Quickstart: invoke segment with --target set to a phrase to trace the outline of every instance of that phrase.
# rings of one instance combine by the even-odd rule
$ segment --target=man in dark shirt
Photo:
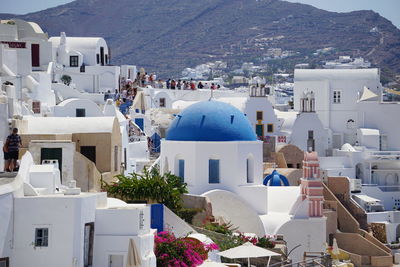
[[[17,166],[17,162],[19,154],[19,149],[22,144],[20,136],[16,133],[18,133],[18,128],[14,128],[11,135],[8,136],[6,142],[6,146],[9,162],[9,171],[13,171],[15,170]]]

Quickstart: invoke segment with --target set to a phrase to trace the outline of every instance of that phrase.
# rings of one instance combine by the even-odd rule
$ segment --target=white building
[[[329,128],[332,132],[332,136],[329,136],[330,147],[339,148],[345,143],[355,144],[357,137],[357,128],[361,127],[362,123],[358,117],[358,108],[356,104],[365,87],[369,89],[372,93],[379,95],[382,90],[380,82],[380,75],[378,69],[356,69],[352,70],[334,69],[295,69],[294,104],[294,109],[300,112],[300,99],[305,91],[313,91],[315,98],[315,110],[322,122],[324,128]]]
[[[300,106],[301,109],[295,120],[293,124],[291,133],[289,138],[288,143],[295,145],[299,148],[304,151],[316,151],[320,155],[325,156],[327,150],[329,145],[328,140],[329,130],[324,128],[318,116],[315,112],[315,101],[314,94],[312,91],[303,93],[303,97],[299,100],[301,101]]]
[[[52,43],[52,49],[53,57],[59,66],[55,72],[59,79],[63,75],[69,75],[72,79],[71,83],[73,83],[78,90],[93,93],[112,91],[119,88],[119,83],[120,67],[110,65],[110,55],[108,46],[104,39],[99,37],[67,37],[63,31],[60,37],[52,37],[48,40]]]
[[[0,219],[0,263],[9,266],[100,266],[108,267],[111,261],[116,266],[122,267],[126,265],[127,257],[130,241],[134,243],[141,261],[141,266],[156,266],[155,256],[153,252],[153,232],[150,228],[150,211],[149,206],[127,204],[120,200],[108,198],[105,193],[80,193],[79,188],[74,188],[73,183],[67,188],[59,185],[59,173],[55,172],[53,165],[34,165],[30,153],[26,153],[22,159],[20,171],[15,178],[0,178],[0,203],[2,215]]]
[[[324,68],[329,69],[352,69],[369,68],[371,67],[371,63],[367,61],[366,61],[361,57],[352,59],[350,56],[338,56],[340,57],[336,60],[332,61],[327,61],[323,66]]]
[[[9,119],[14,115],[43,114],[47,112],[49,107],[55,105],[55,96],[51,89],[51,76],[53,68],[51,49],[51,44],[48,40],[48,37],[36,23],[16,19],[12,20],[0,20],[0,82],[7,97],[8,113]]]

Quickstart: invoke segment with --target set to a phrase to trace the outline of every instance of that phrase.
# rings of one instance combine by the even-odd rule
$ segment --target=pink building
[[[309,203],[309,217],[322,217],[323,203],[323,190],[322,181],[320,178],[320,174],[319,161],[317,152],[304,152],[303,169],[303,178],[301,178],[301,192],[302,200],[308,199]]]

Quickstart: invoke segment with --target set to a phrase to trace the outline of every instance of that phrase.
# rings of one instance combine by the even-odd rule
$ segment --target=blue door
[[[152,140],[152,152],[158,153],[160,152],[160,148],[161,142],[160,143],[161,137],[156,133],[154,133],[151,138]]]
[[[151,228],[153,229],[157,229],[158,232],[162,232],[164,229],[164,208],[163,204],[152,204],[151,207]]]
[[[135,123],[143,132],[144,130],[144,119],[142,118],[135,118]]]

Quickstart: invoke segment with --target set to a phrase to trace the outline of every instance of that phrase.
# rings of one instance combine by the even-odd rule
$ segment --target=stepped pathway
[[[350,258],[356,267],[367,266],[392,266],[392,256],[389,249],[374,237],[361,229],[359,224],[357,221],[327,186],[323,182],[325,200],[329,202],[336,202],[337,210],[338,230],[335,236],[338,242],[339,247],[350,255]],[[379,265],[375,265],[374,262],[379,263]]]

